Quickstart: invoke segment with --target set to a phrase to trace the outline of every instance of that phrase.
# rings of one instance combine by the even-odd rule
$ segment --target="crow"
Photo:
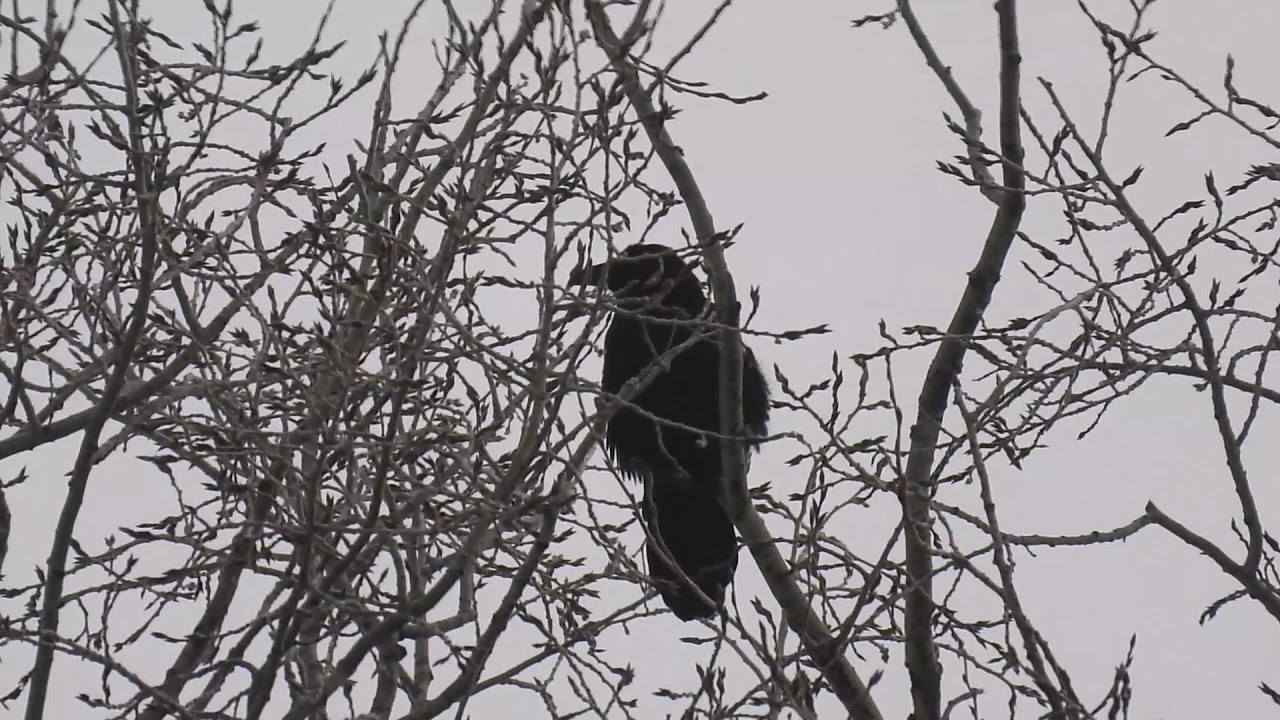
[[[667,605],[682,621],[715,616],[736,568],[738,547],[734,526],[720,499],[725,480],[721,460],[719,393],[720,346],[706,325],[708,300],[692,266],[666,245],[634,244],[604,263],[575,270],[570,281],[606,288],[614,297],[613,316],[605,336],[602,387],[606,394],[616,397],[630,379],[655,373],[641,389],[608,420],[604,448],[624,476],[644,482],[644,498],[640,513],[647,529],[646,547],[650,577]],[[766,432],[769,410],[768,387],[753,353],[744,346],[742,403],[748,449],[755,449]]]

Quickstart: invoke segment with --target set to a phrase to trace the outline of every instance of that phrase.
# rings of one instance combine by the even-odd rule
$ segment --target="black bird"
[[[570,281],[601,285],[614,294],[615,310],[605,337],[602,385],[605,392],[616,396],[629,380],[661,365],[645,387],[611,417],[606,430],[605,448],[624,475],[644,481],[642,515],[650,537],[646,545],[650,576],[668,607],[683,621],[714,616],[738,563],[735,528],[720,500],[724,480],[721,460],[719,394],[720,347],[712,332],[671,356],[663,357],[705,329],[707,299],[692,267],[667,246],[637,243],[603,264],[575,271]],[[753,450],[765,434],[769,411],[768,387],[751,350],[744,348],[742,401],[748,448]],[[681,578],[681,573],[695,584],[710,604]],[[666,547],[665,555],[654,540]]]

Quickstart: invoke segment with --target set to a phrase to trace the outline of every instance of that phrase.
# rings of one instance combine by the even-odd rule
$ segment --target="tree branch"
[[[933,491],[931,478],[937,445],[950,390],[960,374],[969,336],[976,330],[988,305],[1020,223],[1025,206],[1025,177],[1021,168],[1023,152],[1020,136],[1020,66],[1015,1],[1001,0],[997,4],[1001,64],[1000,73],[1000,139],[1003,168],[1003,190],[999,193],[997,210],[976,266],[969,274],[968,283],[923,381],[916,418],[911,430],[907,468],[900,488],[908,584],[905,594],[906,663],[911,680],[915,720],[937,720],[941,715],[941,670],[932,633],[935,608],[932,590],[932,521],[930,504]]]
[[[40,641],[32,671],[25,720],[39,720],[43,717],[54,656],[66,571],[66,560],[85,495],[101,434],[124,387],[129,369],[147,321],[157,263],[160,210],[152,183],[153,165],[144,146],[142,121],[138,112],[137,77],[137,19],[131,16],[126,24],[119,15],[118,1],[112,0],[109,5],[117,57],[120,64],[126,101],[129,145],[127,154],[139,220],[138,243],[141,256],[137,291],[115,365],[100,400],[87,424],[69,480],[67,495],[57,524],[48,562],[39,623]]]
[[[1172,279],[1183,298],[1187,311],[1191,314],[1205,367],[1204,376],[1208,385],[1217,430],[1248,534],[1245,567],[1256,573],[1262,556],[1263,536],[1262,525],[1226,403],[1223,376],[1217,356],[1216,345],[1209,322],[1209,316],[1183,272],[1161,244],[1154,231],[1132,205],[1123,186],[1111,176],[1099,154],[1085,142],[1077,127],[1049,82],[1042,80],[1042,84],[1073,139],[1089,160],[1100,180],[1114,199],[1115,207],[1138,234],[1158,267]]]
[[[742,373],[742,347],[738,327],[738,300],[711,213],[681,149],[672,140],[649,94],[644,90],[635,67],[625,57],[626,44],[618,40],[598,0],[587,0],[587,10],[597,41],[607,54],[655,150],[681,194],[708,266],[714,300],[721,317],[720,409],[724,476],[727,508],[786,617],[789,626],[799,635],[806,651],[851,716],[860,720],[878,720],[882,717],[867,688],[845,656],[829,630],[805,600],[764,521],[747,497],[741,399]]]

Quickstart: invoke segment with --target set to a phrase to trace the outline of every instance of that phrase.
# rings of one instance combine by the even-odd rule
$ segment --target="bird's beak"
[[[569,276],[569,285],[575,285],[598,286],[604,278],[606,265],[603,263],[590,266],[584,264],[574,267]]]

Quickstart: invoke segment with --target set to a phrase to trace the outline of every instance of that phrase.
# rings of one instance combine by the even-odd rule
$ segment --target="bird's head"
[[[570,283],[602,286],[620,300],[648,300],[664,306],[680,307],[695,313],[701,310],[705,300],[699,281],[693,273],[694,265],[685,261],[670,247],[657,244],[638,243],[630,246],[614,257],[598,265],[575,268],[570,277]]]

